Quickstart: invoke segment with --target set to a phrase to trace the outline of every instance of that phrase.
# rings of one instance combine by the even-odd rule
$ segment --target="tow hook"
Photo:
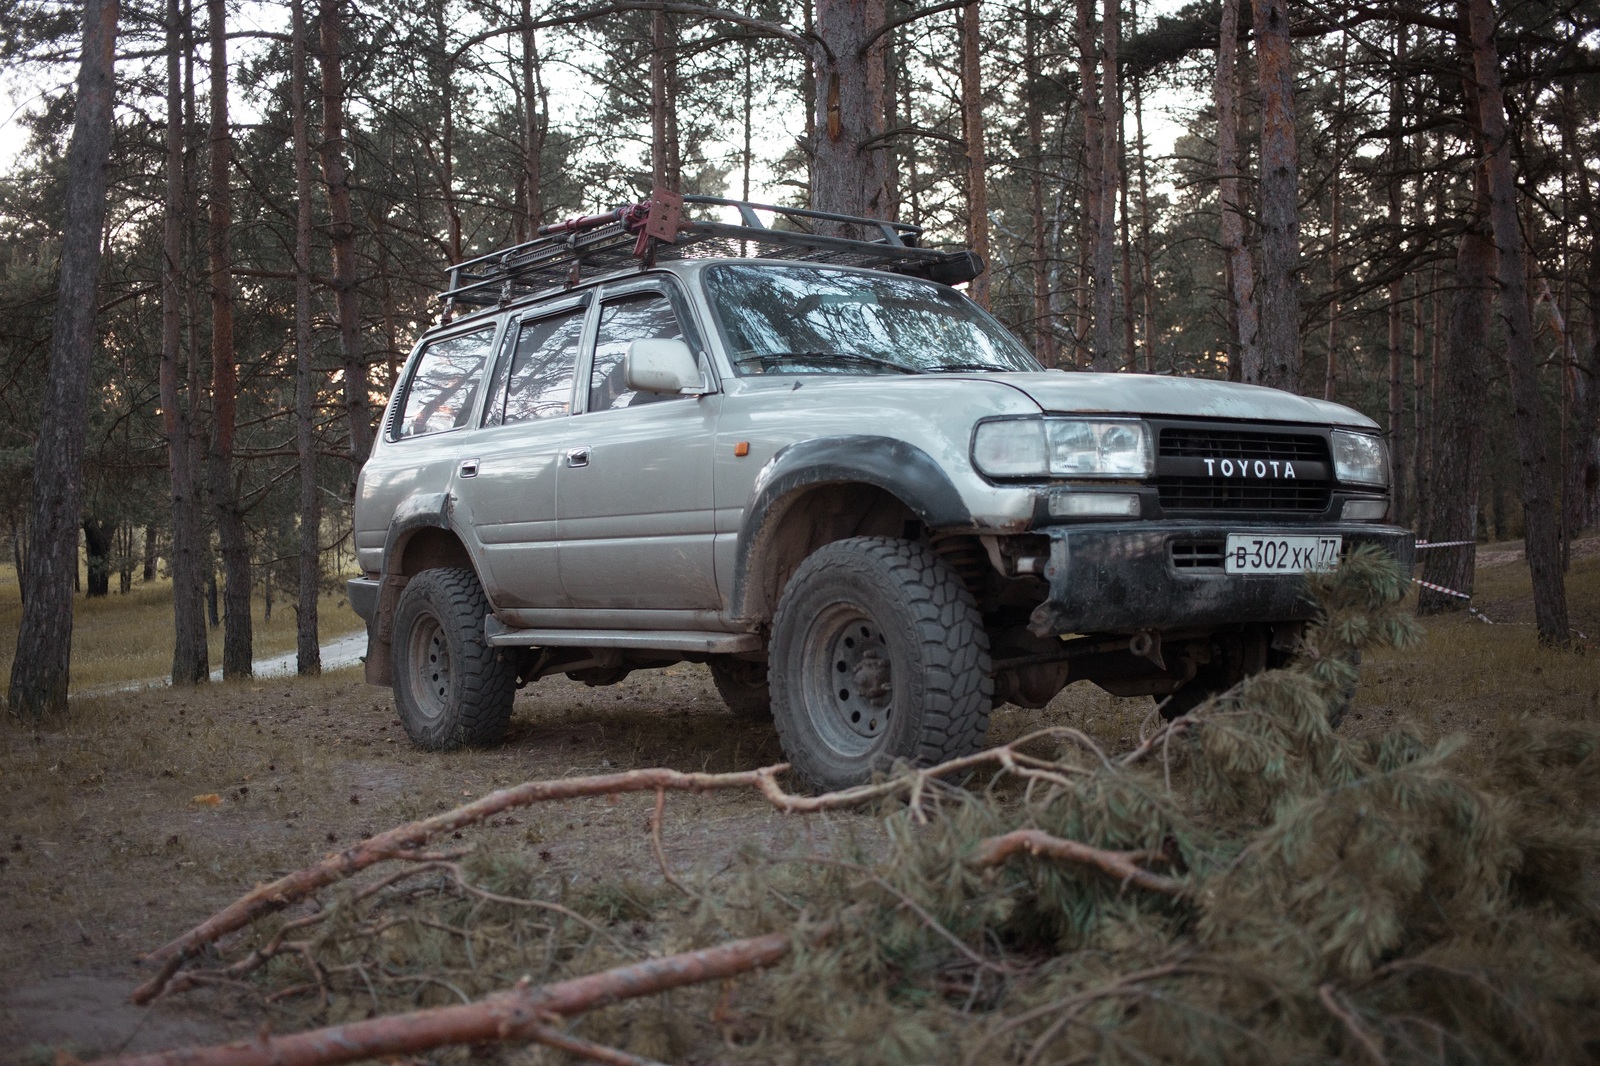
[[[1134,634],[1128,645],[1129,652],[1135,656],[1145,658],[1163,672],[1168,670],[1163,657],[1161,635],[1158,631],[1151,629],[1143,629]]]

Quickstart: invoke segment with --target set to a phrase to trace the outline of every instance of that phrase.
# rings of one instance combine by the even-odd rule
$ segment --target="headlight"
[[[1149,430],[1143,423],[1128,421],[1100,421],[1046,418],[997,421],[980,424],[974,434],[973,460],[980,471],[992,477],[1048,476],[1137,478],[1150,475],[1152,459]]]
[[[1384,445],[1379,437],[1370,434],[1336,430],[1330,435],[1336,476],[1340,482],[1382,486],[1389,484],[1389,466]]]

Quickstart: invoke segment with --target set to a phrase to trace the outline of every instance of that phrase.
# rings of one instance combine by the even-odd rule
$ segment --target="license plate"
[[[1342,537],[1338,536],[1279,536],[1244,534],[1231,534],[1226,538],[1225,572],[1229,574],[1289,574],[1332,569],[1339,561]]]

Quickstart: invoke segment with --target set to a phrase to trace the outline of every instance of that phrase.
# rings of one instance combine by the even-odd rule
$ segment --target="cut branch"
[[[1174,897],[1184,894],[1184,884],[1180,880],[1155,874],[1138,865],[1137,860],[1147,857],[1146,852],[1108,851],[1033,829],[1022,829],[982,840],[970,862],[977,866],[997,866],[1019,851],[1036,856],[1042,855],[1093,867],[1125,884],[1132,884],[1151,892]]]
[[[535,987],[524,984],[471,1003],[386,1016],[279,1037],[265,1036],[225,1045],[103,1060],[104,1066],[321,1066],[471,1043],[526,1040],[556,1043],[549,1023],[622,1001],[723,978],[774,964],[790,951],[794,939],[790,933],[774,933],[646,961],[546,986]],[[732,777],[738,775],[679,775]]]

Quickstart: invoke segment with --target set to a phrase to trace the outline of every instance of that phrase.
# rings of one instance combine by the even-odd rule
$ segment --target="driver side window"
[[[624,358],[632,341],[646,339],[685,339],[677,317],[666,295],[647,291],[606,302],[601,310],[588,395],[588,411],[593,412],[653,402],[675,400],[683,397],[634,392],[626,388]]]

